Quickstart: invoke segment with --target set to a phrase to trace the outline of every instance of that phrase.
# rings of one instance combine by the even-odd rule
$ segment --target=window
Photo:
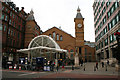
[[[18,40],[20,36],[18,32]]]
[[[11,30],[11,34],[13,37],[13,30]]]
[[[109,26],[109,30],[112,28],[111,23],[111,22],[107,25]]]
[[[113,37],[114,36],[110,35],[110,44],[113,40]]]
[[[59,34],[57,34],[57,40],[59,40]]]
[[[7,21],[7,17],[9,16],[6,16],[5,19],[5,21]]]
[[[63,39],[62,34],[60,37],[61,42]]]
[[[56,36],[55,32],[53,32],[53,38],[55,41],[55,36]]]
[[[81,47],[79,47],[79,54],[81,54]]]
[[[104,29],[104,34],[108,33],[107,32],[107,25]]]
[[[103,20],[103,24],[105,24],[106,20],[106,15]]]
[[[8,12],[8,9],[6,7],[6,12]]]
[[[10,27],[8,33],[9,35],[10,33]]]
[[[15,15],[13,13],[13,18],[15,18]]]
[[[106,6],[107,4],[107,8],[110,4],[110,2],[107,2]]]
[[[115,1],[115,9],[119,6],[117,1],[116,3]]]
[[[103,48],[103,40],[101,43],[101,47]]]
[[[114,6],[111,8],[111,15],[113,13],[115,9]]]
[[[2,30],[2,25],[0,25],[0,30]]]
[[[106,38],[105,41],[105,46],[108,45],[108,38]]]
[[[6,31],[6,25],[4,25],[4,31]]]
[[[85,55],[87,55],[87,48],[85,48]]]
[[[10,12],[10,16],[12,16],[12,12]]]
[[[2,14],[2,20],[4,20],[4,14]]]
[[[20,24],[18,27],[19,31],[20,29]]]
[[[112,22],[112,28],[115,24],[115,19],[113,19]]]
[[[116,18],[116,22],[120,21],[119,20],[119,16],[117,14]]]
[[[106,13],[108,14],[108,19],[110,16],[110,12]]]
[[[15,46],[15,40],[13,40],[13,46]]]
[[[116,36],[113,34],[113,40],[115,41],[116,40]]]
[[[16,36],[16,33],[14,31],[14,36]]]
[[[49,34],[49,37],[51,37],[51,34]]]
[[[99,42],[98,49],[100,49],[100,44]]]
[[[2,6],[2,10],[4,10],[4,8],[6,7]]]
[[[9,21],[9,24],[11,24],[11,18]]]

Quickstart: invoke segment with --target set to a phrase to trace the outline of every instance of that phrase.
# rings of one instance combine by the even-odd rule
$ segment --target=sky
[[[70,34],[74,37],[75,37],[75,27],[74,18],[76,17],[78,5],[81,10],[82,11],[80,11],[84,19],[84,40],[88,41],[95,42],[94,26],[94,22],[93,7],[92,8],[94,0],[10,0],[13,1],[16,5],[17,8],[18,6],[20,10],[22,6],[23,7],[24,7],[25,12],[28,13],[31,11],[31,8],[34,12],[34,16],[37,23],[39,25],[43,32],[55,26],[56,27],[61,27],[61,29]]]

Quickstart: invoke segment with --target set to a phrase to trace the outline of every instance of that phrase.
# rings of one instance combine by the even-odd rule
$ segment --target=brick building
[[[18,63],[19,59],[19,58],[21,55],[21,54],[16,52],[16,50],[20,49],[24,49],[22,48],[26,47],[27,42],[28,38],[27,35],[30,33],[27,33],[28,29],[27,30],[26,26],[31,25],[31,27],[34,27],[35,29],[33,33],[34,33],[33,36],[30,35],[31,38],[34,38],[35,36],[40,34],[40,29],[36,22],[35,23],[35,19],[33,22],[31,20],[31,23],[29,19],[28,21],[29,15],[30,14],[28,14],[24,11],[24,7],[20,8],[22,9],[20,11],[18,7],[16,7],[16,5],[12,2],[2,2],[2,17],[1,15],[2,23],[2,30],[1,28],[2,32],[2,54],[3,58],[2,56],[3,61],[1,61],[5,64],[8,64],[5,62],[11,61],[9,62]],[[30,24],[33,23],[35,24],[35,25]],[[32,13],[31,11],[30,15]],[[37,26],[35,26],[36,24]],[[31,32],[30,34],[32,34]]]
[[[58,44],[61,48],[67,50],[68,52],[67,57],[73,61],[74,63],[75,55],[77,55],[79,56],[79,60],[81,59],[85,60],[85,59],[89,61],[95,61],[95,49],[94,42],[93,44],[92,42],[93,46],[91,46],[91,42],[86,42],[84,39],[84,19],[81,14],[80,11],[79,7],[78,6],[76,18],[74,18],[75,26],[75,37],[72,36],[66,32],[61,29],[62,28],[52,27],[53,28],[46,30],[48,31],[43,32],[42,35],[47,35],[53,38]]]
[[[89,61],[95,61],[95,54],[94,47],[94,43],[88,42],[87,43],[84,39],[84,19],[81,14],[80,11],[80,9],[78,8],[76,17],[74,18],[75,26],[75,37],[72,36],[61,29],[56,27],[54,27],[42,33],[42,32],[39,26],[35,20],[34,15],[34,13],[32,9],[29,14],[24,11],[24,7],[22,7],[20,11],[18,7],[12,2],[3,2],[2,5],[2,17],[1,15],[2,23],[2,28],[0,28],[2,31],[2,57],[4,65],[8,64],[6,62],[10,61],[14,63],[18,63],[19,59],[19,57],[27,57],[27,55],[16,52],[16,50],[23,49],[28,47],[28,45],[33,38],[41,34],[44,35],[48,35],[52,37],[59,45],[62,48],[60,49],[64,49],[68,50],[68,53],[66,57],[67,57],[73,61],[75,60],[75,56],[79,57],[79,59],[81,59],[85,60],[85,59]],[[76,62],[79,63],[79,60]]]
[[[25,34],[25,41],[24,48],[27,48],[31,40],[35,37],[41,34],[41,32],[40,28],[35,20],[33,13],[34,14],[33,10],[32,9],[30,12],[30,15],[29,13],[27,19],[26,17],[26,21]]]
[[[115,50],[117,46],[117,41],[114,35],[115,32],[120,32],[120,1],[118,2],[117,0],[115,1],[106,0],[102,2],[98,1],[100,2],[94,2],[93,6],[94,14],[94,22],[95,34],[96,50],[97,60],[106,59],[110,59],[114,58],[115,55],[113,54],[117,51]]]

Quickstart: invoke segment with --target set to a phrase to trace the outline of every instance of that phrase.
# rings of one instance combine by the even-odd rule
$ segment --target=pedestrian
[[[102,69],[104,66],[104,62],[102,62]]]
[[[83,58],[81,61],[81,67],[83,64]]]
[[[58,64],[56,68],[56,69],[58,73],[58,67],[59,69]]]
[[[64,69],[64,62],[63,60],[62,67],[62,72]]]
[[[98,70],[98,62],[96,62],[96,67]]]
[[[107,64],[109,67],[109,60],[107,60]]]

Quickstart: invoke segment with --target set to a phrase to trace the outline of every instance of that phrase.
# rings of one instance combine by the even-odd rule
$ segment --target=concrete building
[[[95,34],[96,50],[97,60],[106,59],[110,59],[114,58],[115,54],[114,56],[115,51],[116,53],[115,49],[118,45],[117,44],[116,37],[114,35],[115,32],[120,32],[120,1],[118,2],[117,0],[115,1],[105,0],[101,2],[100,1],[98,2],[94,2],[93,6],[94,14],[94,24]]]

